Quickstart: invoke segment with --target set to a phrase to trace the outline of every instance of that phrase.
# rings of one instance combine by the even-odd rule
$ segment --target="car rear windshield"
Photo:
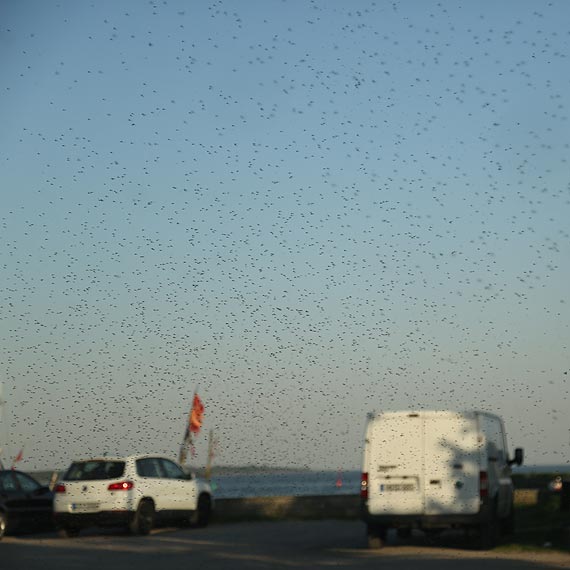
[[[126,462],[118,461],[92,460],[94,461],[77,462],[72,464],[64,476],[64,480],[70,481],[102,480],[120,478],[123,474]]]

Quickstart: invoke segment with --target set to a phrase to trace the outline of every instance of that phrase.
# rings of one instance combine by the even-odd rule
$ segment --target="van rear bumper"
[[[483,504],[478,513],[470,514],[440,514],[436,515],[414,514],[410,515],[398,514],[374,514],[370,513],[364,504],[361,509],[361,517],[363,521],[369,525],[388,528],[397,528],[401,527],[410,528],[447,528],[477,526],[489,521],[491,517],[491,510],[488,505]]]

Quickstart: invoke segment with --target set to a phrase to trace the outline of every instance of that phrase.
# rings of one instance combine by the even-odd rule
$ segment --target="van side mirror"
[[[524,452],[522,448],[516,448],[514,458],[508,461],[509,465],[511,465],[515,464],[519,466],[523,463],[524,457]]]

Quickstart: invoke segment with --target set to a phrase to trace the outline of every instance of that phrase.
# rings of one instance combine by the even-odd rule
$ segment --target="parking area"
[[[479,570],[484,559],[487,570],[562,568],[570,568],[570,555],[553,553],[511,553],[498,551],[482,552],[471,550],[462,542],[461,536],[449,536],[437,545],[429,545],[423,536],[418,535],[410,541],[401,542],[395,535],[390,537],[388,546],[380,551],[367,550],[362,522],[354,521],[323,520],[315,521],[252,522],[231,524],[216,524],[204,529],[184,529],[164,528],[155,530],[147,537],[134,537],[124,532],[93,529],[74,539],[62,539],[52,533],[5,538],[0,544],[1,566],[3,570],[65,570],[69,569],[94,570],[123,570],[128,567],[142,570],[155,570],[158,565],[190,565],[207,569],[286,568],[300,569],[337,567],[348,569],[378,569],[380,562],[383,569],[455,569],[460,560],[462,570]]]

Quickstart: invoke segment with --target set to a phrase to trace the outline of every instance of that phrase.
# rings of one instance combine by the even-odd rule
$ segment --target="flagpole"
[[[16,456],[13,458],[11,468],[13,470],[15,469],[16,463],[20,462],[23,458],[24,446],[22,446],[22,447]]]
[[[5,425],[4,416],[4,410],[6,403],[6,401],[3,396],[3,385],[4,384],[0,383],[0,437],[2,437],[2,441],[0,441],[0,469],[4,469],[2,458],[2,454],[4,450],[4,444],[6,443],[4,440],[4,434],[6,430],[3,429]]]
[[[3,397],[3,384],[0,383],[0,420],[3,420],[4,415],[3,413],[5,403],[6,405],[6,401]]]
[[[188,436],[188,432],[189,428],[187,427],[184,435],[183,440],[180,446],[179,453],[179,463],[182,467],[185,464],[187,455],[186,448]]]
[[[211,476],[213,459],[214,455],[215,440],[214,435],[214,430],[210,429],[209,433],[207,462],[205,470],[205,479],[210,482]]]

